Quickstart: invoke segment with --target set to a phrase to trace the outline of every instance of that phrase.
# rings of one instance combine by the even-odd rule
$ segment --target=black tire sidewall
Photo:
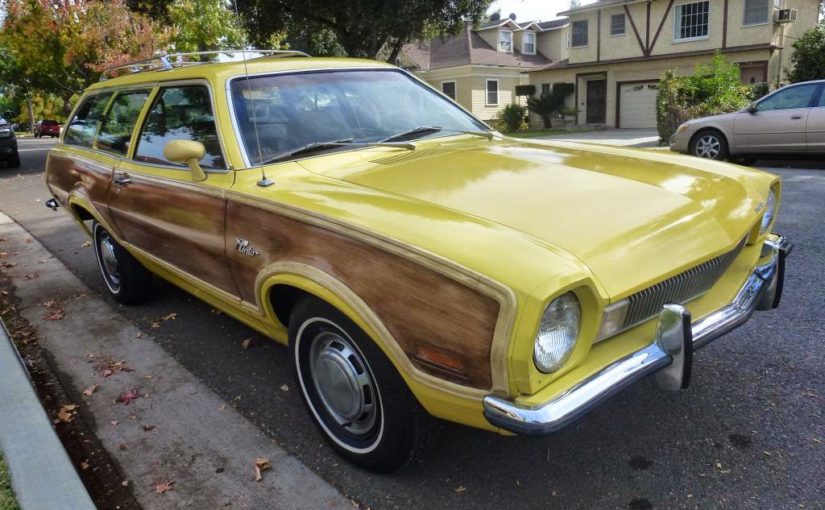
[[[428,418],[392,364],[383,352],[363,331],[343,314],[328,304],[316,299],[304,299],[296,305],[291,315],[289,331],[289,345],[293,363],[294,376],[310,415],[327,441],[337,453],[360,467],[379,472],[393,472],[407,464],[421,449]],[[308,355],[312,338],[309,334],[318,324],[331,328],[351,341],[365,361],[378,395],[381,412],[377,425],[381,430],[371,430],[367,440],[360,441],[347,436],[328,415],[321,404],[308,372]]]
[[[145,300],[151,292],[152,282],[151,273],[146,269],[124,248],[118,243],[108,230],[99,223],[95,221],[92,228],[95,254],[104,284],[110,295],[119,302],[125,304],[137,304]],[[115,256],[117,260],[119,273],[119,286],[116,291],[110,286],[100,251],[100,238],[103,233],[108,234],[113,244]]]

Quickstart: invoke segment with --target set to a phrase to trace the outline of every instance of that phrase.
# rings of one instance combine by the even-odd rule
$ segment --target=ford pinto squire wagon
[[[532,142],[504,137],[426,84],[394,66],[367,60],[308,58],[294,52],[273,52],[249,60],[185,65],[181,56],[132,65],[131,73],[95,84],[83,95],[48,160],[49,206],[63,206],[91,237],[105,285],[117,301],[134,304],[147,296],[154,273],[288,347],[297,383],[313,419],[335,451],[369,470],[393,471],[417,453],[431,416],[505,434],[546,434],[566,426],[621,389],[650,374],[668,390],[688,387],[694,351],[745,322],[755,310],[775,309],[781,297],[788,240],[772,232],[782,188],[776,176],[724,163],[666,153],[553,142]]]

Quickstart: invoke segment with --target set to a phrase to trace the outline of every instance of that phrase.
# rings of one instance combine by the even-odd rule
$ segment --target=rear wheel
[[[124,304],[137,304],[143,301],[149,296],[152,286],[152,274],[121,246],[101,224],[94,222],[93,229],[95,253],[104,282],[111,295],[118,301]]]
[[[356,325],[332,306],[315,299],[304,299],[296,305],[289,320],[289,337],[297,384],[314,421],[331,446],[343,457],[361,467],[378,472],[393,472],[407,464],[422,451],[431,419],[418,403],[390,361],[377,345]]]
[[[727,142],[723,134],[717,130],[713,129],[710,129],[701,131],[695,135],[691,141],[690,150],[691,154],[698,157],[716,160],[724,160],[728,155],[728,147]]]

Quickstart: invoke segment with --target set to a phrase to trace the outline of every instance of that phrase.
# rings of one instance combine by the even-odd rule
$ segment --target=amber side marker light
[[[465,368],[465,364],[463,360],[451,354],[439,349],[425,345],[417,348],[414,360],[427,368],[464,381],[468,380]]]

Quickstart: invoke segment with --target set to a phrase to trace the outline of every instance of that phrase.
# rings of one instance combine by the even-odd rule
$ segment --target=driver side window
[[[811,99],[818,86],[817,84],[807,84],[788,88],[778,92],[764,100],[758,104],[758,111],[765,111],[780,110],[809,107]]]

